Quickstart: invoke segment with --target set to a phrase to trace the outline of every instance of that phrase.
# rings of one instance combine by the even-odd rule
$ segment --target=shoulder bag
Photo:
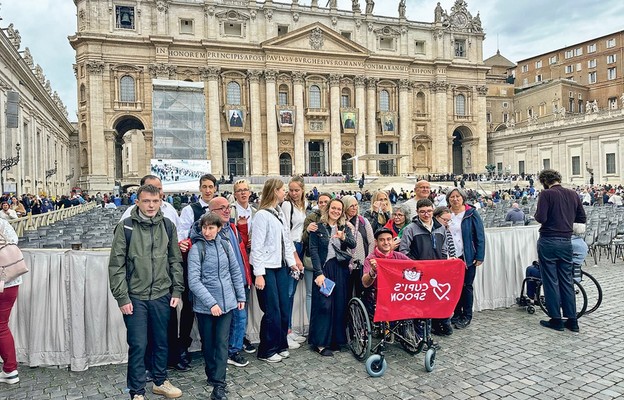
[[[4,286],[6,282],[10,282],[29,271],[24,260],[23,254],[17,245],[12,243],[8,243],[5,237],[0,234],[0,293],[4,292]]]

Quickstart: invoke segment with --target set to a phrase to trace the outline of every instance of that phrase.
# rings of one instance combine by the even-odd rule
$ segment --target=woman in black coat
[[[322,212],[317,231],[311,232],[309,241],[315,286],[313,286],[310,323],[310,330],[308,340],[313,349],[323,356],[333,356],[332,350],[336,350],[347,343],[346,332],[346,310],[350,295],[349,290],[349,260],[339,262],[336,255],[342,251],[350,253],[349,249],[355,248],[356,244],[352,231],[345,223],[344,208],[342,201],[334,198]],[[320,290],[325,284],[326,277],[336,283],[332,293],[328,296],[323,295]]]

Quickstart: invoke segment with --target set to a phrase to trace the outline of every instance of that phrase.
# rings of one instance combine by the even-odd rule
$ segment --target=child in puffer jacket
[[[192,244],[188,257],[188,277],[189,287],[193,296],[193,308],[197,317],[199,331],[203,347],[203,354],[206,366],[205,370],[208,381],[213,387],[211,399],[217,400],[226,399],[225,391],[226,383],[226,367],[228,355],[228,344],[230,327],[232,318],[231,310],[244,308],[246,299],[240,267],[229,242],[222,240],[218,233],[222,226],[221,218],[213,213],[208,213],[192,226],[190,235]]]

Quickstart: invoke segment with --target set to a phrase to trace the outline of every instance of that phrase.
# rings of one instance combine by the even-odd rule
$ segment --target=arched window
[[[81,84],[80,89],[80,101],[83,102],[87,100],[86,97],[86,88],[84,84]]]
[[[462,116],[466,115],[465,102],[465,96],[462,94],[460,94],[456,96],[455,101],[455,114],[461,116]]]
[[[386,90],[382,90],[379,97],[380,99],[380,111],[389,111],[390,97],[389,92]]]
[[[346,108],[351,107],[351,102],[350,100],[351,96],[351,92],[349,88],[343,88],[341,94],[341,107]]]
[[[241,89],[240,85],[236,82],[232,81],[227,84],[227,104],[230,105],[240,105],[241,103]]]
[[[282,83],[279,87],[278,96],[278,104],[281,105],[288,105],[289,103],[289,89],[288,85]]]
[[[309,91],[309,107],[312,108],[321,108],[321,91],[320,87],[316,85],[311,85]]]
[[[120,102],[136,102],[135,91],[135,81],[131,76],[125,75],[120,80]]]

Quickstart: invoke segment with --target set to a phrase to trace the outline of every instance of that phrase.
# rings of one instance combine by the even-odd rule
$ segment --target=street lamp
[[[57,170],[57,162],[56,159],[54,163],[55,167],[54,168],[47,170],[46,171],[46,186],[49,186],[48,182],[49,178],[56,174]],[[48,191],[48,196],[52,195],[51,194],[49,190]]]
[[[4,182],[3,175],[4,171],[9,169],[13,166],[17,165],[20,160],[20,150],[21,148],[19,143],[17,143],[15,149],[16,147],[17,156],[4,159],[0,159],[0,186],[2,187],[2,191],[4,191]]]
[[[66,175],[66,180],[68,181],[74,177],[74,168],[72,168],[71,171],[72,172],[68,175]]]

